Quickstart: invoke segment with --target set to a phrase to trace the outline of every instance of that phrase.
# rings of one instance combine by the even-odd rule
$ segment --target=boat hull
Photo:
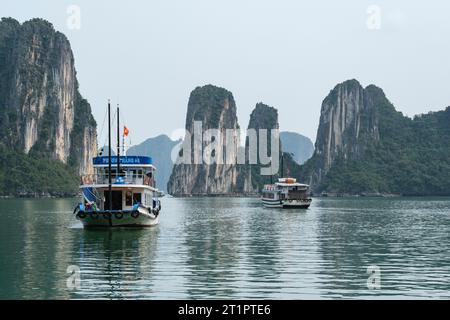
[[[308,209],[310,206],[312,201],[311,199],[299,200],[279,200],[262,198],[263,205],[268,208],[287,208],[285,209],[293,208]]]
[[[124,211],[118,210],[120,211],[79,211],[76,216],[76,219],[82,223],[84,228],[109,228],[113,227],[132,228],[143,228],[156,226],[159,222],[158,216],[152,213],[144,212],[140,210],[129,211],[131,210]]]

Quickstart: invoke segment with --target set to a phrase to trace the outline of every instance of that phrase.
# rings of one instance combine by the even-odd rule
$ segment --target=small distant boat
[[[279,178],[275,184],[271,184],[265,185],[262,191],[262,202],[265,207],[274,208],[301,208],[308,209],[312,201],[310,194],[310,186],[305,184],[298,183],[295,178]]]
[[[87,228],[104,227],[108,228],[117,227],[149,227],[157,225],[159,221],[158,217],[161,209],[161,204],[158,198],[160,192],[155,186],[154,174],[156,169],[153,165],[151,157],[145,156],[120,156],[119,129],[117,135],[117,156],[112,156],[110,151],[108,156],[98,156],[93,158],[94,174],[82,176],[81,181],[82,200],[74,210],[75,217]],[[108,127],[109,145],[111,147],[110,121]],[[119,108],[117,108],[117,128],[119,128]],[[124,136],[128,135],[128,129],[124,126]],[[110,107],[108,103],[108,119],[110,119]]]

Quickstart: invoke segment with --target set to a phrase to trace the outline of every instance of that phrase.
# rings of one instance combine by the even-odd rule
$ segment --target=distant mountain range
[[[289,153],[293,156],[293,160],[299,164],[304,164],[307,160],[311,158],[314,152],[314,145],[311,140],[307,137],[297,133],[293,132],[280,132],[280,136],[282,148],[283,152]]]
[[[154,164],[157,170],[155,174],[156,184],[157,188],[166,192],[167,190],[167,184],[173,167],[173,163],[171,157],[171,152],[176,145],[180,143],[180,140],[176,141],[171,140],[167,135],[160,135],[154,138],[150,138],[139,144],[129,148],[127,151],[127,155],[145,156],[151,156]]]

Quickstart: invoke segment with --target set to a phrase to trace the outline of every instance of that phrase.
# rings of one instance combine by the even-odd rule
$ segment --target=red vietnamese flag
[[[124,127],[124,136],[128,136],[129,132],[128,128],[125,126]]]

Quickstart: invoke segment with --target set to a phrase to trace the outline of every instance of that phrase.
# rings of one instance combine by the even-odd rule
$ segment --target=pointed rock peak
[[[335,101],[338,96],[342,94],[342,92],[346,92],[363,91],[364,89],[359,82],[355,79],[350,79],[336,85],[330,92],[326,97],[323,102],[325,104],[331,103],[331,102]]]
[[[232,95],[232,93],[226,89],[221,87],[210,84],[206,84],[208,85],[201,86],[197,86],[191,93],[191,95],[199,94],[203,94],[212,93],[216,94],[220,93],[224,95]]]
[[[208,85],[196,87],[191,93],[190,95],[188,107],[188,114],[190,108],[195,105],[195,109],[213,108],[214,109],[229,109],[231,105],[231,107],[235,109],[235,104],[233,94],[229,91],[223,88],[209,84]]]
[[[339,90],[343,90],[342,89],[347,91],[350,90],[363,90],[363,88],[359,81],[355,79],[350,79],[336,85],[331,92]]]
[[[381,88],[376,86],[372,84],[369,84],[365,89],[366,92],[374,96],[386,98],[386,96],[384,92]]]
[[[277,109],[268,105],[265,104],[261,102],[260,102],[258,103],[257,103],[253,112],[269,112],[278,113]]]
[[[41,18],[33,18],[23,23],[23,27],[29,27],[33,30],[35,31],[40,30],[45,31],[43,30],[50,31],[55,31],[53,24],[46,20]]]
[[[249,123],[248,128],[267,128],[265,129],[274,128],[279,128],[278,121],[278,110],[275,108],[267,105],[259,101],[256,105],[251,114]]]
[[[20,22],[13,18],[9,17],[3,17],[2,19],[1,17],[0,23],[5,24],[9,24],[17,26],[21,25],[20,24]]]
[[[362,87],[359,81],[355,79],[349,79],[337,85],[338,86],[336,87],[341,86],[352,88],[362,88]]]

